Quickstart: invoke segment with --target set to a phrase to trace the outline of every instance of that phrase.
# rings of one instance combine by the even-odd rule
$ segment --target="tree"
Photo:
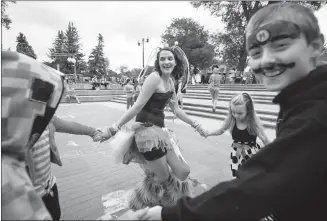
[[[51,67],[56,69],[57,64],[59,64],[60,70],[64,73],[68,73],[69,70],[67,70],[68,62],[67,60],[68,56],[57,56],[57,54],[67,53],[65,44],[66,42],[66,37],[63,31],[61,30],[59,30],[55,39],[52,45],[52,48],[49,49],[49,54],[47,55],[51,60],[52,61],[47,63],[51,66]]]
[[[142,70],[143,69],[137,68],[133,68],[131,71],[132,78],[133,77],[138,77],[140,73]]]
[[[15,3],[17,2],[15,1],[1,1],[1,25],[7,29],[8,30],[10,29],[10,25],[12,22],[11,18],[9,16],[6,12],[6,10],[8,6],[8,2]]]
[[[89,73],[93,74],[94,75],[99,75],[103,76],[106,74],[107,64],[108,61],[109,64],[109,60],[107,61],[104,56],[104,50],[103,52],[104,46],[104,40],[102,35],[100,33],[98,36],[98,43],[94,49],[92,51],[89,57],[88,63],[89,67]]]
[[[126,71],[127,73],[128,69],[128,66],[125,64],[121,65],[119,67],[120,74],[124,75]]]
[[[209,37],[209,32],[202,26],[191,18],[174,18],[170,26],[166,29],[164,33],[161,37],[163,42],[171,46],[178,42],[178,45],[182,48],[186,55],[189,60],[190,64],[194,67],[195,71],[198,68],[202,69],[211,66],[215,54],[214,47],[208,43]]]
[[[84,59],[84,54],[80,52],[81,48],[80,39],[77,29],[74,26],[72,22],[69,22],[67,30],[64,32],[61,30],[59,30],[52,45],[52,48],[49,48],[49,54],[47,55],[51,61],[49,64],[55,69],[58,63],[60,67],[60,71],[66,74],[74,74],[74,67],[73,63],[67,61],[68,57],[74,57],[76,61],[75,66],[76,64],[76,70],[77,74],[84,74],[87,69],[87,64]]]
[[[36,54],[35,54],[33,49],[29,44],[27,40],[25,35],[24,34],[20,32],[16,39],[17,44],[16,47],[16,51],[20,53],[24,54],[35,59],[37,58]]]
[[[222,22],[226,25],[223,33],[216,33],[211,36],[212,40],[217,47],[216,48],[218,55],[223,58],[226,63],[231,64],[237,64],[237,70],[244,71],[247,59],[247,54],[245,44],[245,28],[252,15],[257,11],[268,4],[278,3],[275,1],[234,1],[230,2],[222,1],[194,1],[190,3],[196,8],[204,7],[206,9],[210,11],[211,15],[221,18]],[[327,2],[310,1],[303,1],[298,3],[309,7],[314,10],[317,10],[323,5]]]
[[[65,33],[65,52],[70,53],[68,54],[73,54],[76,61],[75,66],[76,64],[77,73],[82,73],[80,72],[86,71],[86,64],[84,60],[84,54],[80,51],[81,49],[80,38],[77,30],[73,23],[74,22],[69,22],[68,27]],[[68,69],[68,73],[74,73],[73,65],[69,63],[68,62],[66,68]]]

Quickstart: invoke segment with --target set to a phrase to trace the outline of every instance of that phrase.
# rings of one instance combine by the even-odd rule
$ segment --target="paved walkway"
[[[113,163],[112,151],[109,146],[109,142],[105,142],[101,144],[92,142],[91,137],[57,133],[55,137],[63,162],[63,167],[53,166],[53,173],[57,178],[60,200],[62,211],[62,220],[93,220],[103,215],[107,205],[103,205],[102,198],[109,194],[119,190],[126,191],[130,189],[142,179],[142,170],[136,165],[129,165],[127,166]],[[166,125],[175,131],[178,137],[185,158],[191,166],[191,175],[211,187],[217,183],[231,178],[229,166],[229,161],[230,145],[232,141],[230,135],[227,133],[218,137],[212,137],[205,139],[193,131],[194,129],[178,120],[168,120]],[[68,120],[76,121],[81,123],[99,128],[113,124],[125,112],[125,105],[106,102],[99,102],[97,103],[69,104],[61,104],[57,112],[58,116]],[[212,129],[217,127],[222,123],[219,121],[191,117],[197,119],[207,128]],[[268,135],[272,140],[274,135],[272,130],[267,130]]]

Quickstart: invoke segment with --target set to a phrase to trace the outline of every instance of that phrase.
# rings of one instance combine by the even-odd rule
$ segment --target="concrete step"
[[[206,105],[196,104],[184,102],[184,110],[187,114],[197,116],[208,118],[216,119],[220,120],[224,120],[228,114],[228,108],[223,106],[220,106],[216,108],[216,112],[214,113],[212,112],[212,108],[210,105]],[[258,117],[261,119],[263,126],[273,129],[275,128],[275,124],[277,117],[278,113],[276,112],[271,111],[267,110],[256,110],[257,112]],[[111,100],[111,102],[126,104],[126,98],[121,96],[118,96]]]
[[[279,112],[279,108],[278,105],[277,105],[257,104],[255,108],[256,112],[259,114],[263,114],[272,115],[277,117]],[[210,101],[202,99],[184,98],[183,101],[184,106],[186,105],[188,106],[206,108],[212,110],[212,104],[210,99]],[[219,101],[216,108],[219,109],[226,110],[226,112],[229,108],[229,100],[225,101],[219,100]],[[117,99],[124,101],[126,100],[126,95],[123,95],[115,97]]]
[[[269,91],[261,92],[256,92],[250,91],[252,92],[246,92],[248,93],[253,97],[267,97],[272,99],[278,94],[275,92],[267,92]],[[202,90],[199,89],[195,90],[188,90],[187,89],[186,94],[198,94],[209,95],[210,97],[210,92],[207,90]],[[230,91],[220,90],[219,95],[230,95],[232,96],[237,94],[244,93],[244,91]]]
[[[236,90],[253,91],[267,91],[267,89],[262,85],[238,85],[240,84],[235,85],[231,85],[221,84],[220,87],[221,90]],[[199,85],[188,85],[187,88],[190,89],[207,89],[208,87],[208,85],[206,84],[203,84]]]
[[[86,102],[105,102],[110,101],[114,98],[120,95],[106,95],[104,96],[78,96],[79,100],[81,103]],[[65,97],[63,97],[61,101],[61,103],[68,103],[68,99]],[[77,103],[77,101],[76,100],[72,98],[71,101],[71,103]]]
[[[114,95],[123,95],[126,93],[122,90],[75,90],[75,94],[78,96],[97,96]]]
[[[211,97],[207,96],[191,95],[187,95],[187,94],[182,97],[187,98],[196,99],[205,100],[211,100]],[[261,99],[263,100],[253,98],[253,102],[255,103],[262,104],[275,105],[271,102],[273,101],[269,99]],[[231,99],[231,97],[223,97],[219,96],[218,100],[221,101],[230,101]]]
[[[271,97],[269,96],[263,97],[265,96],[251,96],[253,100],[262,100],[267,101],[267,100],[271,102],[272,102],[272,101],[274,97],[272,95]],[[194,96],[209,97],[211,100],[211,96],[210,94],[202,93],[188,93],[183,96]],[[236,95],[231,94],[227,94],[219,93],[219,98],[228,98],[230,99]]]

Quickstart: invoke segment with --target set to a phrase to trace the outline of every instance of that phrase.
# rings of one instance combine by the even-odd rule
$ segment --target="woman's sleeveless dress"
[[[237,176],[235,174],[238,169],[245,161],[251,157],[260,150],[260,145],[256,143],[257,136],[253,135],[250,134],[247,129],[241,130],[237,128],[236,123],[232,131],[232,137],[234,142],[232,143],[231,162],[231,168],[233,177]]]
[[[164,112],[164,108],[169,102],[173,94],[172,90],[165,93],[154,93],[140,112],[136,117],[136,122],[146,123],[147,125],[140,128],[135,131],[135,142],[131,145],[130,150],[126,155],[123,163],[127,164],[130,162],[137,162],[145,172],[145,176],[142,182],[136,186],[129,198],[129,208],[136,210],[157,205],[164,206],[170,206],[175,204],[180,197],[185,196],[191,196],[190,187],[191,182],[195,186],[201,184],[196,180],[188,179],[185,181],[178,180],[174,175],[170,175],[169,179],[163,183],[160,183],[155,180],[155,174],[146,167],[145,153],[151,153],[153,158],[153,155],[159,154],[158,158],[164,155],[168,150],[173,148],[171,140],[173,133],[165,127],[164,122],[165,117]]]

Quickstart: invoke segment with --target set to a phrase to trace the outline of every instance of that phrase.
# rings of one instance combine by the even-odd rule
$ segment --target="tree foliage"
[[[171,46],[178,42],[178,46],[182,48],[188,58],[190,63],[193,67],[202,69],[211,66],[215,54],[214,50],[214,46],[208,43],[209,37],[209,32],[202,26],[191,18],[174,18],[172,22],[169,27],[167,27],[164,33],[161,37],[163,42]]]
[[[74,64],[66,60],[70,57],[74,57],[76,61],[75,66],[76,64],[76,70],[77,74],[84,73],[87,69],[87,64],[84,59],[84,55],[81,51],[80,37],[76,28],[71,21],[69,22],[68,27],[66,31],[59,30],[55,38],[51,48],[49,48],[49,54],[47,55],[52,61],[48,63],[51,67],[56,68],[58,63],[60,67],[60,71],[66,74],[74,74]]]
[[[8,6],[8,2],[15,3],[17,2],[15,1],[1,1],[1,25],[7,29],[8,30],[10,29],[10,25],[12,22],[11,18],[9,16],[6,12],[6,10]]]
[[[32,46],[30,46],[27,40],[25,35],[24,34],[20,32],[16,39],[17,44],[16,47],[16,51],[20,53],[24,54],[35,59],[37,59],[37,57],[33,50]]]
[[[60,70],[61,71],[64,73],[68,73],[67,67],[68,65],[67,56],[57,56],[57,54],[63,53],[67,53],[65,43],[66,45],[66,37],[63,31],[59,30],[55,39],[52,45],[52,48],[49,49],[49,54],[47,55],[51,60],[53,62],[48,62],[48,65],[54,68],[56,68],[57,64],[59,64]]]
[[[279,1],[194,1],[190,3],[196,8],[202,7],[206,9],[214,16],[221,18],[221,20],[225,25],[224,31],[221,33],[215,33],[210,37],[216,47],[216,53],[229,65],[236,65],[238,70],[243,71],[246,66],[247,60],[247,54],[245,46],[245,28],[252,15],[260,9],[268,4],[276,3]],[[296,2],[302,4],[314,10],[318,10],[318,9],[327,2],[311,1]]]
[[[80,37],[78,33],[77,29],[74,25],[73,22],[69,22],[68,27],[65,33],[66,38],[65,49],[69,54],[72,54],[76,55],[74,57],[76,60],[76,68],[77,73],[81,73],[82,71],[86,71],[86,64],[84,60],[84,55],[81,51]],[[70,73],[73,73],[74,71],[72,68],[73,65],[69,64],[68,68],[69,66]]]
[[[106,73],[107,65],[109,65],[109,58],[106,62],[106,58],[104,56],[104,39],[102,35],[100,33],[97,38],[98,42],[95,48],[94,48],[89,56],[88,62],[89,68],[89,73],[95,75],[100,76],[104,76]]]

